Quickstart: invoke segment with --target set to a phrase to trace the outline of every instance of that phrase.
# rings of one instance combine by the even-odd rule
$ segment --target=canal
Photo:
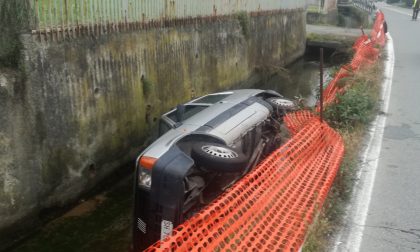
[[[130,247],[131,231],[132,185],[132,176],[121,179],[118,183],[114,182],[110,189],[99,193],[85,200],[81,200],[79,204],[60,217],[53,220],[38,230],[35,230],[31,236],[9,251],[15,252],[31,252],[35,251],[50,252],[62,252],[79,251],[100,252],[109,251],[114,252],[129,251]],[[237,88],[255,88],[275,90],[289,98],[301,98],[306,106],[313,106],[316,102],[319,83],[319,64],[316,60],[317,55],[308,55],[285,68],[274,68],[265,71],[266,79],[261,83],[251,86],[241,86]],[[330,73],[334,71],[334,66],[329,66],[327,61],[324,79],[328,80]]]

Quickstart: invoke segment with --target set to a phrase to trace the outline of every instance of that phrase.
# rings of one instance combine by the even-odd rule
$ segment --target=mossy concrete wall
[[[159,115],[177,104],[210,92],[229,89],[238,84],[254,80],[263,67],[282,66],[295,60],[305,52],[305,9],[296,9],[250,15],[243,13],[222,18],[200,21],[165,27],[90,36],[64,37],[60,39],[53,35],[21,33],[18,40],[21,45],[18,67],[10,68],[0,67],[0,230],[6,231],[25,220],[30,224],[39,220],[39,214],[43,209],[64,206],[74,201],[124,164],[132,162],[148,140],[152,138]]]
[[[30,21],[28,18],[30,10],[29,2],[26,0],[22,0],[18,1],[14,0],[0,0],[0,66],[15,67],[18,65],[19,53],[20,53],[21,45],[19,38],[19,34],[24,30],[28,30],[30,25]]]

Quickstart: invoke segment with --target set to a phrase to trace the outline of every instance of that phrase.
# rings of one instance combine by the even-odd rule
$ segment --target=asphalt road
[[[393,44],[395,55],[395,64],[393,70],[392,87],[387,106],[387,110],[382,121],[383,125],[379,123],[373,131],[379,132],[368,148],[373,149],[377,148],[379,158],[367,159],[361,173],[361,181],[357,186],[359,200],[353,202],[349,210],[348,222],[343,234],[339,234],[334,251],[351,251],[372,252],[379,251],[383,252],[392,251],[420,251],[420,21],[411,21],[411,10],[380,4],[379,8],[384,12],[388,25],[388,29],[393,39]]]

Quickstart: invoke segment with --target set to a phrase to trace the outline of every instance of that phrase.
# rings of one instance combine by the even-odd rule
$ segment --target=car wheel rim
[[[215,146],[205,145],[206,146],[202,146],[202,150],[206,153],[210,155],[226,159],[233,159],[238,157],[238,154],[234,151],[224,147]]]
[[[291,101],[283,99],[270,99],[271,102],[276,105],[280,107],[286,107],[291,108],[295,106],[295,104]]]

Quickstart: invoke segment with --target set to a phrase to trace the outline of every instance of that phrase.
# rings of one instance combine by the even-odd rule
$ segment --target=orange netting
[[[379,55],[379,49],[372,46],[372,42],[367,44],[361,44],[357,50],[350,64],[350,65],[353,70],[357,70],[361,68],[362,66],[366,65],[370,65],[374,63],[378,59]]]
[[[378,13],[377,11],[375,23],[371,32],[371,40],[375,42],[375,44],[377,44],[383,47],[386,41],[386,37],[384,28],[385,24],[386,26],[385,17],[383,13],[379,11]]]
[[[324,98],[324,106],[327,106],[335,102],[337,94],[341,94],[345,89],[346,87],[343,82],[343,79],[348,77],[352,75],[352,73],[349,66],[342,66],[336,74],[334,78],[333,78],[325,89],[323,94]],[[319,113],[319,105],[318,103],[317,110]]]
[[[324,103],[324,108],[332,103],[336,102],[336,98],[337,94],[342,94],[346,89],[350,83],[343,83],[343,79],[352,75],[354,71],[356,71],[363,67],[374,64],[378,59],[380,54],[380,50],[375,46],[383,46],[385,42],[385,34],[384,27],[385,21],[384,16],[382,12],[378,12],[377,14],[375,23],[372,32],[372,36],[370,40],[367,35],[363,35],[359,37],[356,41],[353,46],[355,53],[353,58],[349,64],[340,68],[340,69],[324,91],[323,97]],[[319,104],[316,109],[319,113]]]
[[[173,231],[173,235],[149,247],[146,251],[298,251],[304,241],[308,227],[311,223],[316,212],[323,204],[339,168],[344,154],[344,146],[341,136],[325,123],[320,122],[319,118],[309,111],[298,111],[286,115],[284,121],[293,136],[288,142],[273,153],[260,164],[215,201]],[[365,65],[373,63],[379,56],[379,50],[374,47],[385,43],[384,24],[384,13],[378,12],[371,39],[364,35],[359,38],[354,45],[355,55],[350,64],[341,68],[325,90],[324,97],[326,105],[336,102],[336,95],[345,92],[346,88],[340,81],[347,77]]]
[[[352,48],[353,48],[354,51],[357,51],[359,47],[363,44],[370,42],[370,40],[368,36],[364,34],[358,38],[355,42]]]
[[[340,165],[344,150],[343,143],[340,135],[316,118],[312,118],[307,123],[295,136],[292,141],[288,142],[268,157],[255,169],[214,202],[175,230],[172,236],[150,247],[145,251],[273,251],[277,250],[292,251],[298,251],[304,241],[307,228],[312,221],[316,210],[323,204]]]
[[[291,113],[288,113],[284,118],[284,122],[289,131],[293,136],[303,128],[309,120],[316,117],[311,111],[306,110],[302,110],[300,111],[295,112]]]

